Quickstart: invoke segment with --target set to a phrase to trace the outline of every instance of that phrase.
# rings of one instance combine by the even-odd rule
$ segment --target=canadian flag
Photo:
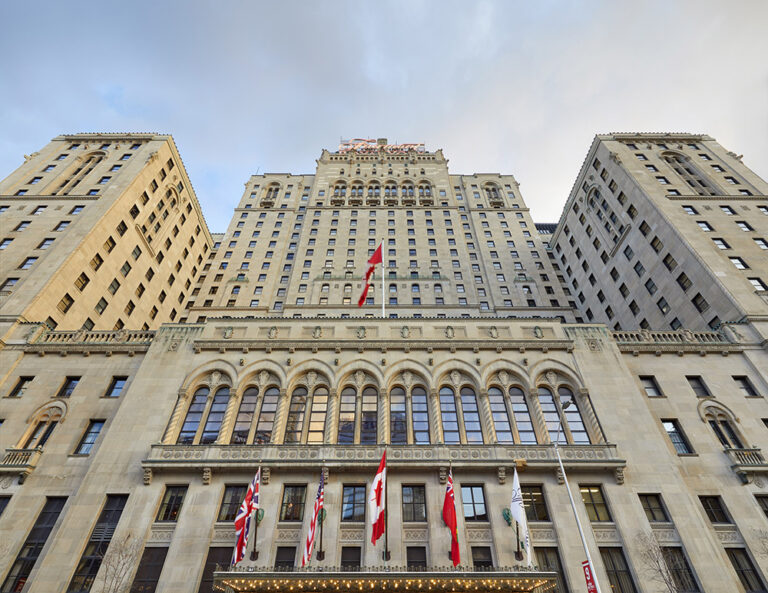
[[[375,545],[377,540],[383,535],[385,530],[386,486],[386,450],[382,457],[376,474],[373,480],[368,501],[369,513],[372,523],[372,531],[371,542]]]
[[[376,264],[379,264],[383,262],[382,255],[382,244],[381,242],[368,261],[368,267],[365,274],[363,291],[358,301],[358,307],[361,307],[365,302],[370,284],[369,285],[370,278],[374,271]]]

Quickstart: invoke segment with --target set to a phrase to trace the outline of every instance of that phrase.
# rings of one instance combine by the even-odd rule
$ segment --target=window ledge
[[[699,456],[698,453],[678,453],[678,457],[697,457]]]

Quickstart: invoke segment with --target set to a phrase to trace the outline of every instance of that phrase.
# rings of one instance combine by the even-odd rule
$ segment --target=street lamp
[[[554,446],[557,458],[569,498],[578,529],[581,540],[586,556],[590,571],[591,571],[597,593],[601,593],[601,591],[596,574],[595,574],[592,561],[582,527],[578,516],[577,511],[560,454],[558,445],[562,426],[562,419],[558,413],[558,428],[557,437],[555,441]],[[562,404],[563,411],[569,407],[573,403],[571,399]]]

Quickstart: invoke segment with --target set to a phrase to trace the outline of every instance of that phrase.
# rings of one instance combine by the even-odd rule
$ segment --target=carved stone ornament
[[[232,337],[233,331],[233,326],[229,326],[223,329],[223,338],[225,339],[229,339]]]
[[[179,340],[175,339],[174,339],[169,342],[168,351],[175,352],[177,351],[180,344]]]
[[[447,326],[444,331],[446,338],[451,339],[453,339],[455,335],[455,331],[453,327],[451,326]]]
[[[501,370],[497,375],[498,381],[505,387],[508,385],[509,381],[509,375],[507,371]]]
[[[499,484],[503,485],[506,481],[506,468],[503,466],[501,466],[497,468],[497,476]]]
[[[209,379],[209,383],[211,387],[213,387],[219,384],[221,379],[222,375],[220,371],[213,371],[210,375]]]
[[[278,328],[275,326],[271,326],[268,331],[268,338],[270,339],[274,339],[277,337],[278,333]]]
[[[624,473],[624,469],[623,467],[619,467],[615,469],[615,477],[617,484],[622,485],[624,484],[625,478]]]
[[[413,380],[413,376],[411,372],[406,370],[402,374],[402,379],[403,383],[407,390],[409,390]]]
[[[597,339],[593,338],[586,339],[586,342],[589,350],[593,352],[598,352],[602,350],[601,341]]]
[[[211,468],[206,466],[203,470],[202,477],[202,481],[203,485],[210,485],[211,481]]]
[[[533,335],[538,339],[544,338],[543,337],[543,331],[541,327],[536,325],[533,329]]]
[[[262,386],[262,388],[266,385],[270,378],[270,374],[267,370],[262,370],[259,374],[258,378],[260,386]]]
[[[406,339],[410,337],[410,328],[407,326],[403,326],[400,331],[400,334],[402,338]]]
[[[362,387],[362,385],[365,380],[365,374],[362,370],[357,370],[355,373],[354,377],[355,383],[358,388]]]
[[[366,328],[363,326],[359,326],[356,333],[357,338],[361,340],[365,338],[366,336]]]
[[[312,333],[312,338],[317,339],[321,338],[323,334],[323,330],[321,326],[315,326]]]
[[[265,485],[269,484],[271,476],[271,469],[268,467],[262,467],[261,474],[261,482]]]
[[[152,483],[153,473],[151,468],[144,468],[143,471],[143,481],[144,485],[148,486]]]
[[[557,374],[553,371],[548,371],[546,374],[546,378],[549,384],[553,387],[556,385],[557,379]]]
[[[495,326],[491,326],[493,327],[490,327],[488,332],[490,337],[494,339],[498,339],[499,333],[498,328]]]
[[[306,378],[307,382],[307,386],[310,390],[317,380],[317,374],[315,371],[311,371],[307,373]]]
[[[455,370],[450,373],[451,382],[457,389],[459,385],[461,380],[461,374],[457,371]]]
[[[443,466],[442,465],[439,469],[439,482],[440,484],[444,484],[447,482],[448,468]]]

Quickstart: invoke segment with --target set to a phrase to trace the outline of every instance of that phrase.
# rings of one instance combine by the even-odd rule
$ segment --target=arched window
[[[703,176],[691,162],[689,158],[681,154],[670,152],[661,154],[663,159],[692,190],[699,195],[719,195],[719,191]]]
[[[499,443],[510,443],[514,442],[512,428],[507,410],[503,391],[496,387],[491,387],[488,391],[488,395],[494,426],[496,437]]]
[[[410,182],[405,182],[402,184],[401,191],[401,195],[404,197],[408,196],[413,197],[414,195],[414,185]]]
[[[411,289],[412,293],[419,293],[420,291],[420,285],[417,283],[413,283]]]
[[[463,415],[463,422],[465,430],[467,443],[484,443],[475,390],[469,387],[463,387],[460,391]]]
[[[557,390],[560,396],[561,405],[566,401],[570,400],[572,402],[570,406],[564,410],[564,414],[567,426],[570,433],[572,443],[577,444],[590,444],[590,439],[582,418],[577,402],[571,390],[566,387],[561,387]]]
[[[280,188],[279,184],[274,183],[267,187],[266,196],[267,199],[276,200],[279,194]]]
[[[345,284],[343,290],[345,294],[351,293],[352,289],[352,285],[350,283],[346,283],[348,284]]]
[[[729,449],[744,449],[743,440],[739,435],[733,423],[731,414],[722,408],[710,405],[705,408],[706,412],[705,419],[724,448]]]
[[[441,388],[439,392],[440,407],[443,432],[443,439],[446,444],[458,444],[461,442],[458,419],[458,413],[455,398],[455,394],[453,389],[447,386]]]
[[[559,430],[560,426],[560,416],[551,391],[545,387],[539,387],[538,392],[538,398],[551,443],[557,442],[558,444],[567,443],[567,439],[563,430]]]
[[[414,386],[411,391],[411,411],[413,430],[413,440],[414,444],[430,444],[429,414],[427,394],[426,390],[420,386]]]
[[[210,444],[216,442],[227,407],[229,401],[230,391],[228,387],[221,387],[217,391],[215,395],[205,423],[200,441],[200,444]]]
[[[321,292],[324,293],[328,293],[330,287],[328,283],[325,283],[321,285]]]
[[[308,395],[307,389],[303,387],[296,387],[292,393],[286,426],[284,443],[299,443],[301,442],[304,419]]]
[[[334,187],[334,197],[346,197],[346,183],[342,181],[338,181]]]
[[[350,197],[360,197],[362,198],[364,194],[363,191],[363,186],[361,183],[357,182],[353,184],[351,188]]]
[[[367,387],[363,389],[361,407],[362,405],[360,440],[360,444],[376,444],[378,439],[378,434],[377,430],[378,426],[378,392],[376,388],[372,387]]]
[[[233,432],[230,440],[231,444],[247,444],[249,434],[257,404],[259,390],[258,387],[249,387],[244,392],[235,422]]]
[[[195,393],[193,397],[179,435],[177,440],[177,444],[192,444],[197,433],[206,405],[208,396],[210,392],[209,387],[200,387]]]
[[[54,195],[62,194],[67,195],[104,159],[105,153],[93,153],[88,156],[81,165],[77,166],[75,170],[71,172],[53,194]]]
[[[357,404],[356,389],[348,387],[341,391],[340,400],[339,421],[337,442],[340,444],[352,444],[355,440],[355,429]]]
[[[526,399],[523,390],[515,386],[509,388],[510,403],[511,405],[520,444],[536,444],[537,440]]]
[[[407,444],[407,420],[406,397],[405,390],[401,387],[394,387],[390,392],[389,401],[390,399],[390,442],[393,444]]]
[[[307,438],[307,444],[322,444],[324,441],[325,428],[327,412],[329,391],[324,387],[319,387],[314,390],[312,401]]]
[[[389,286],[389,292],[392,293],[397,293],[397,284],[395,283],[390,283]]]
[[[52,434],[62,417],[62,410],[57,407],[49,406],[37,414],[35,426],[20,448],[25,449],[31,449],[43,447]]]
[[[272,434],[279,397],[279,390],[275,387],[267,388],[263,397],[255,432],[254,437],[254,444],[265,444],[270,442]]]
[[[485,188],[486,197],[489,199],[497,199],[500,197],[500,193],[498,187],[492,184],[485,185]]]
[[[438,283],[437,282],[434,286],[434,292],[437,293],[442,293],[442,285]]]

